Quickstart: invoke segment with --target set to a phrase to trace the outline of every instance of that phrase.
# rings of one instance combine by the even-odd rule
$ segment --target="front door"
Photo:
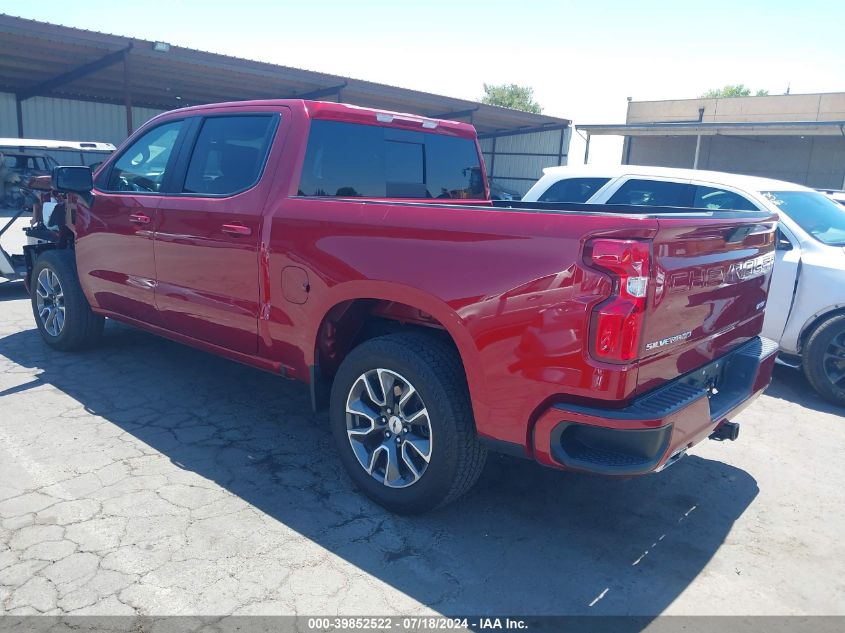
[[[76,248],[78,270],[81,284],[92,304],[104,310],[151,324],[160,323],[154,295],[156,272],[154,254],[154,234],[158,220],[158,207],[165,185],[165,180],[172,166],[176,148],[185,127],[184,120],[162,123],[143,134],[98,175],[90,204],[78,207],[74,225],[77,231]]]
[[[179,185],[171,196],[162,199],[155,243],[156,275],[156,302],[166,329],[239,352],[255,354],[258,346],[259,280],[258,268],[259,244],[262,215],[270,180],[261,178],[279,118],[277,113],[208,116],[196,121],[187,144],[194,148],[179,158]]]

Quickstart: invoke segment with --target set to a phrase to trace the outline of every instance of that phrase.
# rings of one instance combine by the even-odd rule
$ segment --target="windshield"
[[[818,192],[802,191],[769,191],[762,194],[814,238],[827,245],[840,246],[845,246],[845,210],[826,196]]]

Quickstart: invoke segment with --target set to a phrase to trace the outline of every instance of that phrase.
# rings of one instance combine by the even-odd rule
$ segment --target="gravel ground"
[[[280,379],[111,322],[101,347],[81,354],[61,354],[44,347],[35,329],[27,298],[19,284],[0,284],[0,614],[427,614],[845,614],[845,514],[844,412],[822,403],[798,373],[780,366],[767,393],[741,416],[741,439],[733,443],[707,442],[664,473],[639,479],[611,480],[559,473],[516,459],[492,457],[477,487],[463,501],[417,519],[392,516],[356,494],[338,464],[324,417],[311,415],[307,390]]]

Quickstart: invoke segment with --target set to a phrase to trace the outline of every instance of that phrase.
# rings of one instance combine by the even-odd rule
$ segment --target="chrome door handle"
[[[144,214],[137,213],[139,214],[131,214],[129,217],[130,222],[137,224],[146,224],[150,223],[150,217]]]
[[[252,228],[239,224],[225,224],[221,227],[223,232],[234,236],[248,236],[252,234]]]

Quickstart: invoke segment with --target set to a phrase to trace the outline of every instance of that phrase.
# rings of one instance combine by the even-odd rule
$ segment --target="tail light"
[[[596,239],[589,243],[587,251],[589,260],[593,266],[611,274],[613,281],[612,296],[594,309],[591,324],[592,352],[597,359],[612,362],[625,362],[637,359],[644,320],[649,276],[649,244],[644,241],[612,239]]]

